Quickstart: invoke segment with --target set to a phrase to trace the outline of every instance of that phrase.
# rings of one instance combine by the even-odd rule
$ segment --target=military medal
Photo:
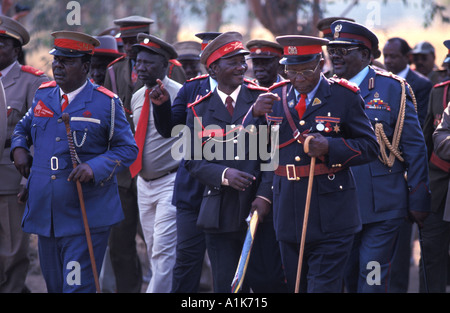
[[[316,129],[319,131],[323,131],[325,128],[325,126],[323,125],[324,124],[319,122],[316,126]]]

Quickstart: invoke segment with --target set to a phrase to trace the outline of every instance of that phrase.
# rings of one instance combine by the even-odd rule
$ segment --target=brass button
[[[239,156],[235,156],[234,158],[235,160],[239,160]]]
[[[56,137],[55,139],[58,143],[61,139],[60,137]]]
[[[51,178],[53,180],[57,179],[56,178],[56,175],[52,175]]]
[[[295,159],[295,161],[299,162],[301,159],[299,156],[296,156]]]
[[[303,126],[304,124],[305,126],[305,121],[303,120],[302,119],[299,123],[299,125]]]

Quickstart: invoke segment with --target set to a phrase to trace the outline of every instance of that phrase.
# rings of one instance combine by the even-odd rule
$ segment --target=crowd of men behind
[[[0,20],[0,69],[1,76],[0,123],[8,128],[0,136],[2,158],[0,169],[0,292],[29,292],[25,280],[29,267],[29,233],[39,234],[41,264],[49,292],[93,292],[94,280],[89,280],[89,288],[77,288],[61,279],[68,271],[54,258],[61,245],[72,246],[72,256],[88,251],[78,247],[78,241],[57,241],[74,235],[84,237],[84,231],[65,232],[64,227],[74,222],[73,216],[61,218],[54,207],[57,199],[53,194],[47,219],[34,216],[41,205],[29,177],[33,151],[27,147],[32,136],[35,151],[33,180],[39,179],[39,166],[49,166],[39,152],[54,149],[49,165],[52,171],[62,170],[65,165],[62,156],[55,157],[58,149],[35,144],[41,135],[49,142],[61,142],[57,123],[39,122],[58,113],[48,104],[55,90],[65,110],[63,92],[68,94],[68,105],[88,96],[86,87],[111,107],[120,98],[119,112],[94,120],[99,112],[88,107],[72,116],[71,125],[80,169],[63,173],[98,193],[114,179],[118,192],[109,194],[110,199],[120,201],[121,212],[97,213],[90,218],[109,220],[91,227],[102,292],[140,293],[145,279],[148,293],[230,292],[247,228],[246,219],[250,212],[258,212],[260,219],[242,291],[283,293],[298,290],[305,292],[407,292],[415,222],[421,239],[420,292],[445,292],[449,275],[450,205],[447,201],[450,161],[442,140],[437,151],[432,138],[446,113],[450,95],[450,39],[437,48],[424,40],[412,47],[402,37],[389,38],[382,48],[375,34],[353,20],[335,17],[321,20],[317,26],[323,36],[280,36],[274,41],[254,39],[244,44],[238,32],[204,32],[196,34],[198,41],[166,42],[150,33],[151,18],[131,16],[114,20],[115,26],[93,36],[64,31],[52,33],[54,40],[53,83],[42,71],[18,62],[24,46],[31,40],[28,31],[14,19],[2,16]],[[268,176],[257,169],[263,161],[247,162],[235,155],[233,161],[177,160],[171,155],[179,137],[171,132],[178,125],[186,125],[193,131],[199,115],[203,120],[201,138],[203,146],[211,141],[225,143],[225,135],[206,133],[207,125],[270,125],[271,132],[256,136],[272,136],[273,126],[280,126],[280,167]],[[89,160],[96,129],[90,127],[97,123],[113,129],[106,139],[110,160],[117,158],[105,169]],[[300,248],[308,169],[313,157],[318,159],[305,252]],[[68,68],[69,61],[80,58],[83,68],[87,54],[89,68],[82,72],[73,72],[79,79],[72,89],[59,68]],[[145,274],[136,247],[136,234],[145,240],[150,271]],[[380,264],[380,280],[369,285],[367,263],[374,260]],[[301,279],[296,277],[299,250],[305,253]],[[436,60],[435,49],[449,49],[445,60]],[[87,257],[82,260],[83,273],[91,271],[92,260]],[[61,172],[49,173],[50,180],[41,182],[48,189]],[[303,152],[304,139],[312,136],[310,153]],[[112,205],[104,199],[93,203],[104,209]],[[93,50],[84,50],[73,42],[93,45]],[[54,267],[62,268],[63,274],[55,274]],[[384,64],[376,61],[383,54]],[[319,110],[309,117],[314,106]],[[87,205],[92,195],[85,194]],[[223,108],[213,109],[218,102]],[[119,151],[125,145],[129,150]]]

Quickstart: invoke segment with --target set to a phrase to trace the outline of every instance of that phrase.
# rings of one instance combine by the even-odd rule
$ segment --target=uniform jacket
[[[83,234],[84,231],[76,185],[74,181],[68,182],[67,178],[73,169],[68,144],[65,126],[62,120],[60,90],[55,81],[41,85],[37,91],[31,108],[15,128],[12,140],[12,149],[19,147],[27,149],[32,144],[34,148],[34,158],[28,182],[29,195],[22,223],[25,232],[46,236],[54,235],[56,237]],[[82,163],[86,163],[93,169],[94,181],[82,184],[84,198],[89,224],[92,229],[98,229],[118,223],[123,217],[115,173],[128,167],[137,156],[137,147],[118,98],[108,90],[88,82],[84,88],[69,105],[64,112],[70,114],[70,124],[78,157]],[[113,121],[114,131],[110,132]],[[114,111],[114,120],[110,118]]]
[[[187,81],[180,89],[177,96],[172,103],[171,107],[162,105],[160,106],[154,106],[154,111],[155,127],[162,136],[167,137],[171,136],[172,128],[177,125],[185,125],[188,111],[187,104],[195,102],[197,97],[202,97],[210,92],[209,75],[202,75]],[[201,204],[204,187],[198,180],[191,176],[185,167],[183,158],[181,162],[176,175],[172,204],[177,207],[188,209],[198,210]]]
[[[3,155],[4,148],[7,135],[7,117],[6,102],[3,86],[0,80],[0,155]]]
[[[204,143],[200,156],[195,149],[191,149],[191,158],[184,163],[186,167],[192,175],[205,185],[205,188],[199,214],[197,225],[208,232],[229,232],[247,229],[247,225],[245,221],[250,211],[252,201],[259,195],[272,200],[271,179],[265,179],[266,175],[260,171],[260,160],[249,160],[248,155],[239,157],[239,153],[236,147],[237,143],[233,138],[236,133],[224,137],[220,134],[229,130],[233,125],[237,127],[241,124],[243,118],[260,93],[266,89],[243,84],[237,99],[233,115],[230,116],[217,92],[212,92],[190,105],[186,124],[189,128],[192,136],[191,147],[195,148],[194,140]],[[251,174],[258,179],[244,191],[238,191],[231,187],[221,185],[223,172],[227,167],[237,169]],[[206,148],[210,151],[221,151],[220,155],[209,160],[203,157],[207,154]],[[205,128],[209,127],[220,127],[211,132],[205,131],[196,132],[202,124]],[[236,139],[242,140],[248,138],[249,134],[237,132],[239,135]],[[200,126],[198,117],[203,118]]]
[[[329,153],[325,158],[317,158],[315,167],[324,166],[330,174],[321,174],[314,177],[307,231],[306,242],[324,239],[328,236],[353,233],[360,229],[361,223],[358,211],[358,205],[355,182],[349,166],[366,163],[376,158],[378,147],[373,130],[363,108],[363,102],[356,87],[343,80],[338,82],[322,77],[312,103],[309,103],[301,121],[295,109],[297,102],[293,86],[287,81],[271,86],[270,91],[279,95],[282,100],[274,102],[273,111],[266,119],[252,120],[255,124],[265,122],[271,125],[272,135],[274,129],[279,128],[279,167],[290,166],[289,176],[294,179],[290,180],[285,176],[273,175],[273,208],[275,229],[278,241],[300,242],[302,231],[308,181],[309,167],[306,177],[295,178],[299,173],[293,171],[292,166],[306,168],[311,163],[311,159],[304,151],[302,143],[293,139],[293,131],[283,105],[283,96],[285,88],[287,109],[299,133],[319,132],[328,139]],[[246,119],[244,126],[248,124]]]
[[[441,122],[437,127],[433,135],[434,148],[436,155],[447,162],[450,162],[450,142],[449,138],[450,134],[450,112],[448,107],[444,110]],[[450,221],[450,193],[447,192],[445,198],[445,207],[443,220]],[[447,189],[450,187],[448,177],[448,171],[446,184],[443,178],[442,181],[442,188],[447,187]]]
[[[7,140],[0,164],[0,175],[2,183],[0,185],[0,194],[17,194],[21,183],[22,177],[11,162],[9,157],[11,144],[10,139],[15,126],[27,112],[31,106],[35,92],[42,83],[49,80],[43,72],[28,66],[23,66],[16,62],[9,72],[2,78],[3,86],[7,103],[7,127],[6,136]]]
[[[406,80],[411,87],[414,93],[417,103],[417,110],[419,121],[421,126],[423,126],[427,112],[429,97],[431,90],[433,86],[430,80],[426,77],[418,72],[414,71],[415,70],[410,69],[406,77]]]
[[[426,149],[424,138],[418,120],[416,112],[409,93],[406,87],[407,92],[404,124],[399,147],[404,163],[396,159],[391,168],[385,165],[378,159],[368,164],[352,168],[358,187],[358,195],[363,223],[369,223],[394,218],[405,217],[408,211],[429,211],[430,197]],[[369,66],[369,72],[360,85],[361,95],[365,101],[366,113],[373,124],[382,123],[386,135],[391,143],[399,112],[401,97],[401,78],[389,73],[377,71]],[[407,180],[405,180],[405,171],[407,171]]]
[[[433,213],[443,209],[445,205],[447,193],[447,187],[450,176],[450,162],[447,161],[441,158],[433,152],[434,148],[433,143],[433,133],[439,125],[443,115],[443,112],[450,100],[450,80],[442,83],[435,85],[430,93],[428,111],[424,125],[423,131],[428,152],[429,166],[430,188],[432,193],[431,200],[431,209]]]

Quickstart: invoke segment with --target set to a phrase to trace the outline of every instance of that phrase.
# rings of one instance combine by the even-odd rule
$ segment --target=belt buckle
[[[54,156],[51,159],[51,165],[50,163],[51,170],[58,170],[59,168],[58,158]]]
[[[296,181],[297,179],[296,171],[295,166],[294,164],[290,164],[286,165],[286,175],[288,180],[292,181]],[[290,169],[292,169],[293,175],[294,176],[290,176]]]

